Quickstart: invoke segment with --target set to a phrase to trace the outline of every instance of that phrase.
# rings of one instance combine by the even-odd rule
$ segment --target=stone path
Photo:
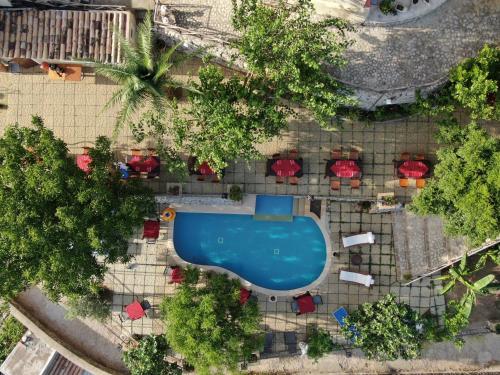
[[[466,57],[473,56],[484,43],[498,42],[500,30],[500,0],[455,0],[447,2],[433,12],[419,19],[400,25],[388,27],[378,26],[359,26],[357,32],[350,35],[356,42],[346,53],[348,64],[343,70],[333,72],[338,78],[352,86],[376,92],[407,88],[426,86],[444,77],[450,68]],[[220,32],[222,36],[233,33],[230,20],[232,9],[230,0],[169,0],[168,3],[176,15],[179,26],[202,32],[207,30]],[[325,14],[324,9],[318,9],[318,13]]]

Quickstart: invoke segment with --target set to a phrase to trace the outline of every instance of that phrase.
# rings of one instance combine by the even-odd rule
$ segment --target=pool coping
[[[330,237],[328,231],[316,215],[312,213],[305,213],[302,215],[293,215],[296,216],[302,216],[311,218],[319,228],[324,238],[326,250],[326,261],[323,270],[316,280],[309,284],[303,287],[289,290],[274,290],[258,286],[254,284],[235,273],[222,267],[198,264],[185,261],[177,252],[173,243],[173,234],[175,230],[175,220],[170,223],[173,256],[177,264],[183,266],[191,265],[195,266],[202,271],[208,270],[227,274],[230,278],[239,279],[242,285],[246,288],[250,288],[259,293],[271,296],[292,296],[302,294],[318,287],[322,283],[329,273],[332,265],[333,254]],[[192,206],[188,209],[185,207],[177,207],[176,210],[180,212],[224,214],[224,212],[216,211],[216,212],[201,206],[196,206],[199,210]],[[241,212],[241,214],[248,214],[248,212]],[[234,214],[236,212],[229,212]]]

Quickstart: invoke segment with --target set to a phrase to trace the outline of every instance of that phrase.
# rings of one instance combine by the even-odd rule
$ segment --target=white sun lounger
[[[350,282],[361,284],[367,287],[369,287],[374,284],[374,280],[372,276],[364,274],[346,271],[341,271],[340,274],[340,280]]]
[[[372,232],[366,232],[368,233],[364,233],[351,236],[347,237],[342,237],[343,244],[344,248],[345,248],[357,245],[368,244],[373,244],[375,241],[375,237]]]

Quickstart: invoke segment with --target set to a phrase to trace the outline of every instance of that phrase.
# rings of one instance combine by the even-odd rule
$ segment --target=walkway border
[[[63,341],[61,337],[34,316],[20,303],[14,299],[15,300],[10,301],[10,310],[12,315],[44,342],[63,356],[80,367],[94,375],[124,375],[124,373],[110,368],[103,364],[96,361],[70,344]]]

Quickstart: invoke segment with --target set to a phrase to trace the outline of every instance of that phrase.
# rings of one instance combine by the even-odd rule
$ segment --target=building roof
[[[53,10],[21,9],[1,9],[0,14],[0,58],[4,59],[21,58],[34,59],[40,62],[50,60],[62,62],[80,60],[93,60],[101,62],[116,63],[121,62],[121,56],[117,38],[112,30],[119,30],[126,39],[133,38],[135,30],[135,21],[132,13],[124,11],[91,10],[87,11]]]

